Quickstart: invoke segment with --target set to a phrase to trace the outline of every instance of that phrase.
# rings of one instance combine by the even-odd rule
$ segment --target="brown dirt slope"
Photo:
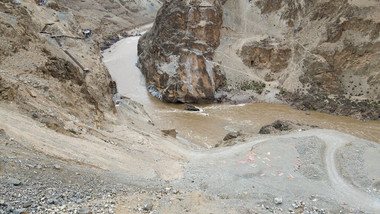
[[[143,1],[115,1],[111,2],[107,1],[62,1],[50,2],[43,6],[39,5],[42,1],[27,0],[17,5],[14,1],[5,0],[0,2],[0,48],[0,101],[9,104],[13,102],[17,104],[17,108],[25,114],[55,130],[67,134],[80,134],[79,127],[81,123],[95,128],[99,128],[115,120],[116,112],[110,88],[111,78],[103,64],[100,54],[99,43],[109,35],[113,35],[118,31],[129,28],[142,23],[151,21],[156,9],[159,5],[159,0],[143,4]],[[89,38],[83,38],[82,29],[91,29],[93,35]],[[143,19],[134,19],[139,15]]]
[[[318,0],[306,1],[302,0],[292,1],[284,0],[258,1],[241,1],[237,3],[231,0],[226,2],[223,7],[223,27],[220,46],[215,60],[226,74],[231,89],[236,88],[248,79],[266,83],[266,93],[278,90],[277,93],[299,109],[310,109],[330,113],[352,116],[358,118],[379,119],[380,113],[379,103],[380,99],[379,65],[380,18],[378,14],[380,7],[380,2],[375,0],[360,1],[334,0],[326,1]]]

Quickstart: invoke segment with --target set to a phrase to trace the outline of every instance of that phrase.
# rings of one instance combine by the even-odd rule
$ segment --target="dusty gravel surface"
[[[160,135],[160,143],[172,142],[174,147],[160,155],[158,150],[150,151],[155,147],[149,139],[155,136],[143,135],[145,131],[141,127],[136,134],[141,140],[139,146],[118,141],[118,149],[127,154],[135,154],[134,160],[124,160],[126,164],[133,164],[134,168],[122,167],[110,142],[120,134],[115,127],[112,138],[105,134],[103,143],[98,142],[97,147],[106,147],[100,156],[108,156],[109,160],[106,165],[94,157],[100,155],[86,135],[71,140],[88,146],[70,152],[71,158],[86,152],[86,159],[82,160],[69,159],[57,152],[53,156],[38,148],[38,144],[31,138],[13,136],[11,126],[2,124],[0,147],[0,180],[1,184],[0,213],[47,213],[51,212],[70,213],[163,213],[221,213],[337,213],[341,211],[345,213],[375,213],[379,210],[380,202],[378,187],[380,176],[378,168],[380,145],[334,131],[317,129],[298,131],[276,136],[264,135],[247,139],[234,146],[210,149],[201,149],[195,146],[182,145],[174,139]],[[68,140],[57,135],[55,141]],[[121,112],[125,106],[118,107]],[[32,126],[31,131],[37,131]]]

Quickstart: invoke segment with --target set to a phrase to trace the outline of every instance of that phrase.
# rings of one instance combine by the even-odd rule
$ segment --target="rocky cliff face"
[[[1,49],[0,56],[0,77],[1,103],[15,103],[19,109],[34,119],[59,132],[69,134],[82,132],[77,127],[78,123],[82,122],[92,127],[100,127],[102,123],[114,117],[115,110],[109,87],[110,77],[101,62],[96,42],[91,39],[82,39],[81,30],[71,12],[63,12],[64,8],[58,6],[53,9],[38,5],[36,1],[23,1],[20,5],[10,1],[1,1],[0,6],[1,38],[0,45]],[[83,70],[88,67],[88,72]]]
[[[194,48],[216,64],[226,76],[228,83],[222,92],[229,99],[240,93],[242,97],[248,97],[252,100],[266,101],[274,93],[278,93],[278,97],[301,109],[309,109],[338,114],[375,119],[379,119],[380,83],[379,79],[380,21],[380,2],[375,0],[358,1],[334,0],[255,0],[243,1],[228,0],[221,2],[212,2],[216,11],[222,10],[223,16],[217,14],[216,18],[223,18],[223,24],[219,30],[220,20],[209,19],[216,24],[210,30],[193,32],[194,23],[187,20],[198,16],[193,16],[194,10],[188,9],[191,1],[171,1],[166,3],[156,21],[156,26],[142,41],[140,47],[142,68],[147,77],[148,84],[161,93],[166,101],[177,101],[171,97],[179,97],[188,92],[189,78],[177,78],[186,76],[185,68],[196,68],[185,63],[189,57],[195,59],[188,51]],[[236,91],[249,81],[265,83],[266,87],[263,94],[259,94],[252,90],[251,94]],[[190,102],[202,98],[206,94],[212,94],[213,90],[204,91],[212,84],[191,84],[203,93],[192,93]],[[207,45],[200,48],[199,43],[193,41],[205,41]],[[207,52],[209,46],[212,50],[217,47],[216,51]],[[208,21],[210,16],[206,15],[203,19]],[[218,43],[220,30],[220,45],[215,47]],[[201,21],[194,22],[199,26]],[[191,32],[190,37],[185,32]],[[192,38],[190,44],[188,38]]]
[[[244,44],[240,50],[238,54],[242,59],[243,63],[247,66],[251,68],[264,69],[268,69],[275,73],[283,70],[289,66],[289,60],[291,56],[291,50],[285,45],[280,45],[275,41],[262,40],[262,41],[251,44]]]
[[[265,1],[258,0],[254,1],[227,1],[223,8],[224,12],[224,19],[221,50],[232,59],[237,59],[222,64],[227,66],[244,64],[247,68],[242,69],[246,74],[253,76],[253,80],[266,82],[268,92],[280,87],[283,98],[298,108],[316,110],[329,113],[348,115],[361,118],[379,119],[380,111],[378,105],[380,98],[379,70],[380,66],[379,58],[380,42],[379,34],[380,18],[378,14],[380,7],[380,1],[360,1],[332,0],[328,1],[316,0],[309,1],[299,0],[295,1],[281,0]],[[223,69],[231,79],[230,84],[238,83],[239,79],[228,69]],[[223,60],[223,56],[216,59]]]
[[[222,22],[222,9],[219,1],[167,1],[159,11],[154,25],[152,29],[140,39],[139,46],[140,61],[142,71],[145,76],[148,87],[154,95],[167,102],[212,102],[214,99],[215,89],[221,85],[223,78],[218,69],[213,63],[214,50],[219,46],[220,29]]]
[[[105,36],[130,28],[132,28],[142,24],[150,23],[153,21],[158,10],[161,7],[163,0],[115,0],[111,1],[97,0],[83,0],[79,1],[75,0],[55,0],[62,9],[61,10],[72,12],[75,18],[82,29],[92,29],[94,33],[94,36],[101,40]]]
[[[100,56],[99,43],[104,37],[125,28],[131,28],[135,25],[142,23],[127,20],[133,18],[132,12],[137,15],[149,15],[139,21],[144,22],[152,21],[155,13],[154,9],[159,7],[160,1],[111,1],[47,1],[46,5],[38,3],[45,2],[34,0],[19,1],[1,0],[0,6],[0,105],[9,105],[9,109],[18,110],[51,128],[59,132],[67,134],[81,134],[87,128],[102,128],[116,119],[116,111],[112,97],[111,90],[112,83],[111,78],[104,66]],[[91,37],[85,39],[82,33],[82,29],[91,29],[93,32]],[[148,5],[152,10],[151,12],[147,9]],[[119,23],[125,24],[122,28]]]

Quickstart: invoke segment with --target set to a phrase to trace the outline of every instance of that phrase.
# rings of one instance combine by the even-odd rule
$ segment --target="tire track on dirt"
[[[337,169],[336,164],[336,153],[338,149],[353,141],[352,140],[352,137],[350,137],[341,133],[329,130],[324,130],[317,136],[320,138],[326,143],[325,162],[328,175],[331,186],[336,192],[339,196],[338,197],[346,203],[357,206],[364,210],[370,211],[372,213],[378,213],[380,210],[380,199],[372,196],[358,189],[350,184],[342,177]]]

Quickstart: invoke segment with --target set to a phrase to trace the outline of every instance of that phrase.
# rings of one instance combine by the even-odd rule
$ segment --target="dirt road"
[[[234,200],[225,200],[224,203],[237,203],[241,206],[254,210],[259,206],[263,205],[273,211],[282,209],[309,210],[313,207],[319,207],[334,213],[346,208],[353,208],[370,213],[375,213],[379,210],[380,202],[379,195],[367,192],[379,180],[380,173],[375,177],[369,177],[365,168],[359,169],[371,184],[365,188],[355,186],[348,181],[357,179],[355,177],[345,178],[342,174],[338,164],[343,159],[337,159],[337,150],[343,147],[349,147],[352,142],[366,149],[373,149],[379,154],[380,150],[378,145],[338,132],[330,130],[311,130],[295,133],[283,136],[253,138],[233,147],[217,149],[191,154],[192,159],[189,164],[184,165],[186,183],[182,181],[178,186],[187,189],[194,189],[203,191],[223,199],[236,199]],[[374,160],[362,164],[366,165],[377,164],[380,160],[380,155]],[[274,204],[274,198],[282,198],[282,204]],[[350,164],[350,170],[355,170],[360,165]],[[295,206],[296,201],[306,204]],[[246,201],[255,201],[249,206]]]

